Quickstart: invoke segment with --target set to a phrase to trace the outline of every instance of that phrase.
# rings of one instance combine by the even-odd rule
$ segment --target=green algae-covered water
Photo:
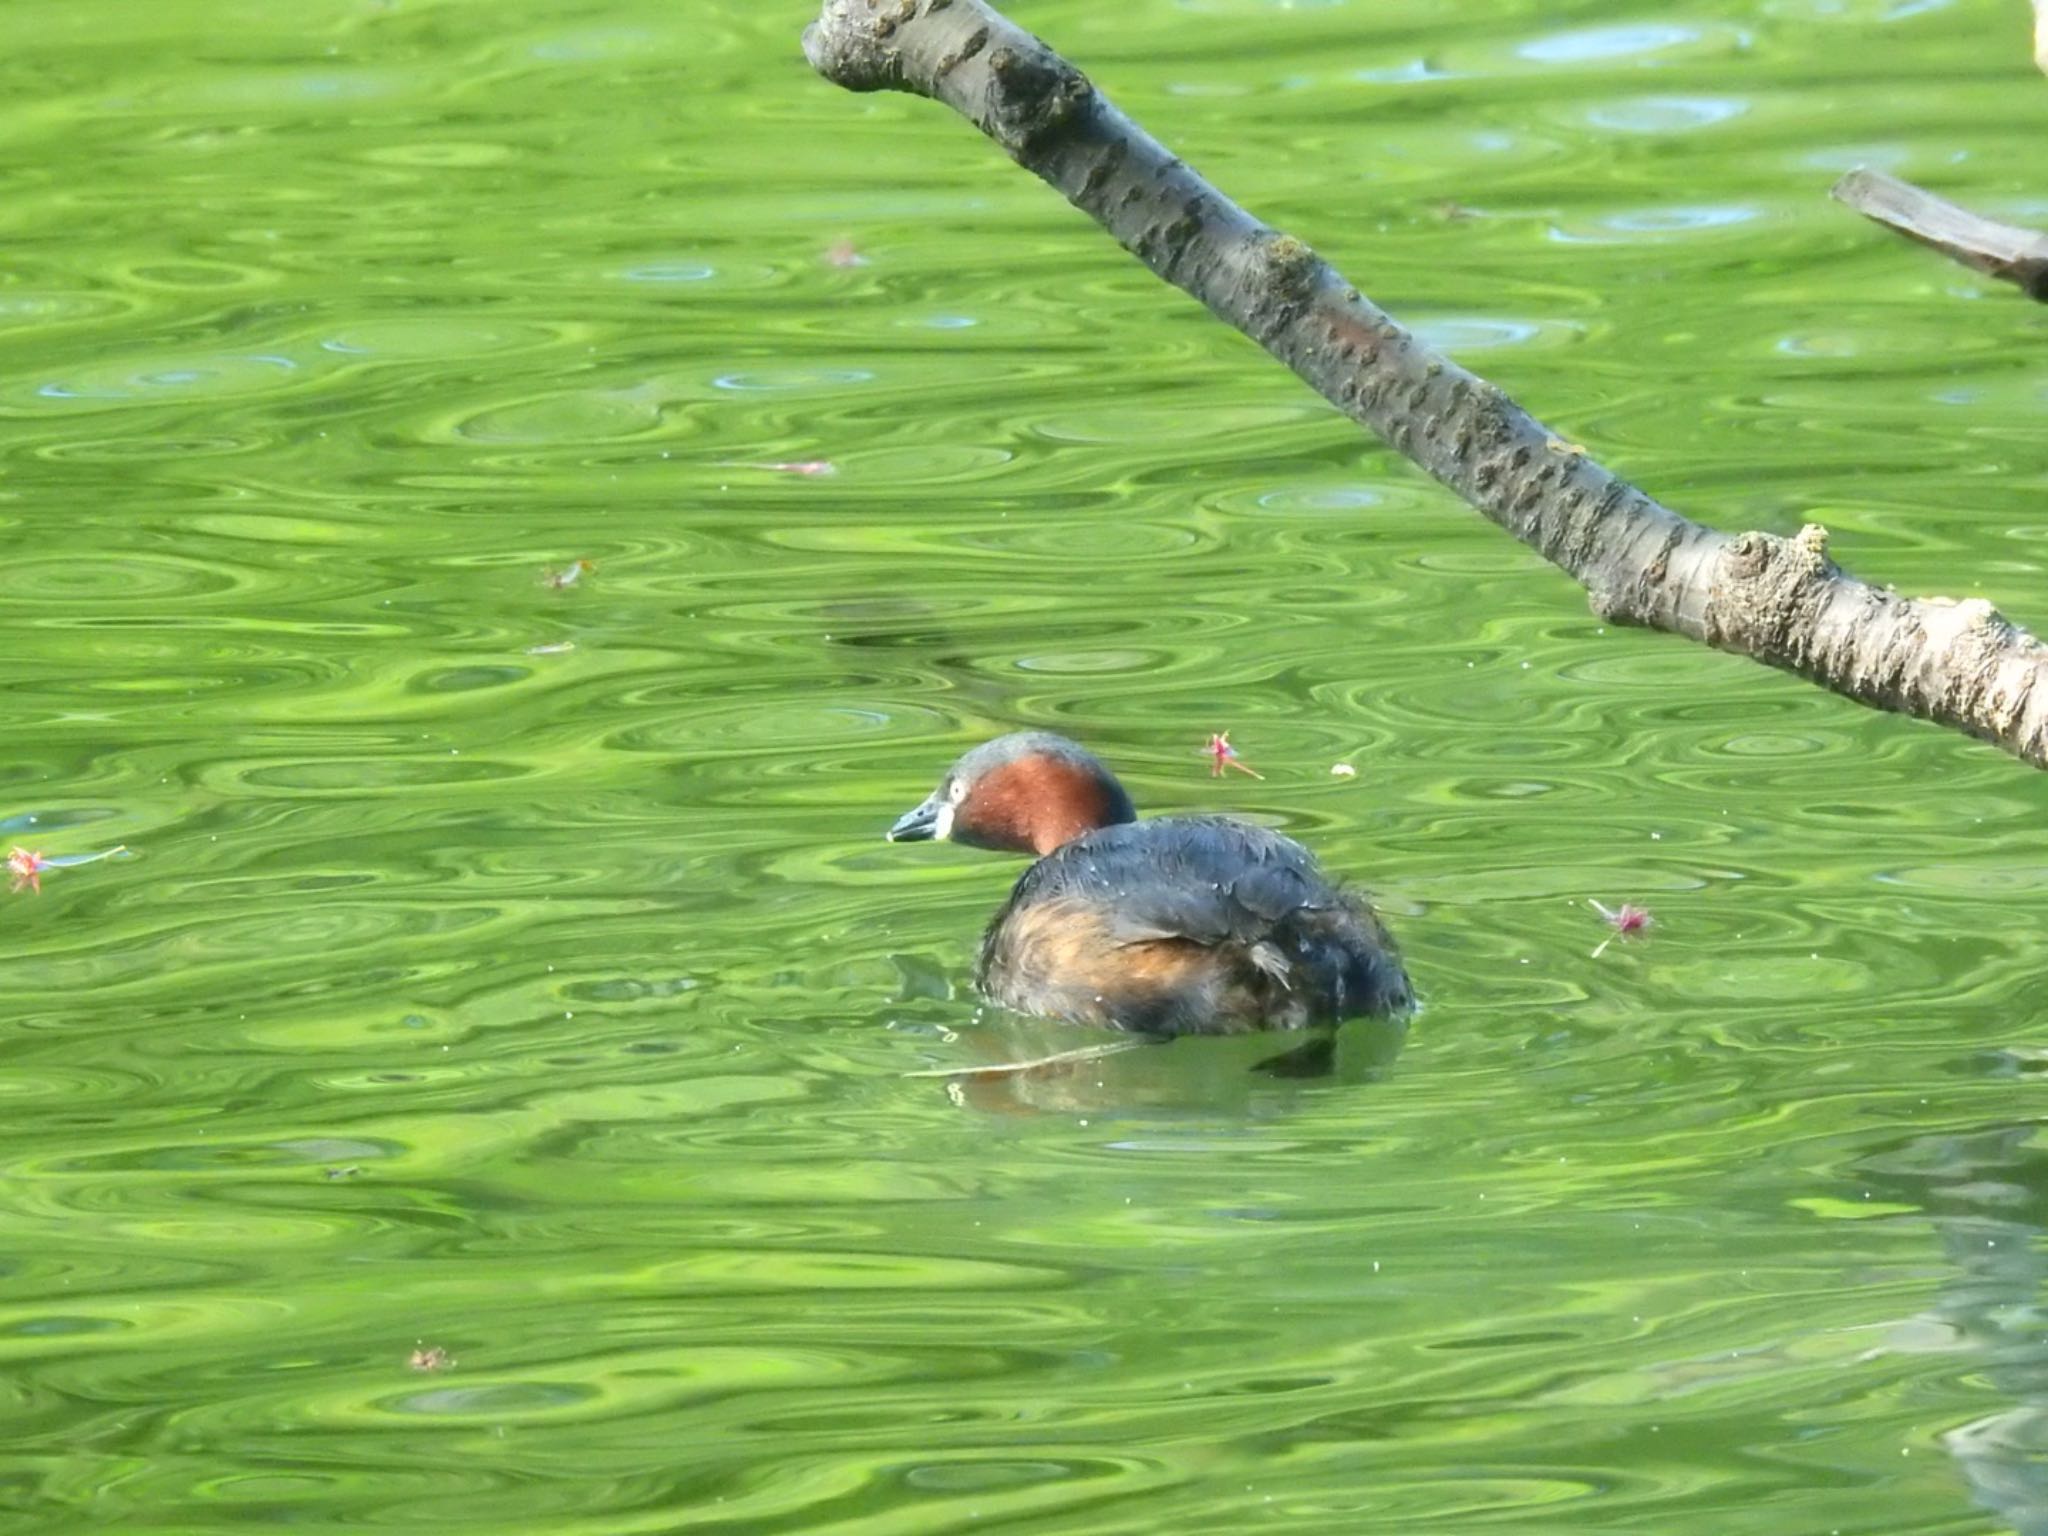
[[[1573,589],[1151,277],[941,108],[827,88],[801,64],[802,3],[74,0],[16,7],[0,72],[0,840],[55,858],[128,848],[0,899],[0,1525],[10,1532],[949,1533],[1349,1532],[1970,1533],[2048,1531],[2048,1140],[2041,1123],[2044,778],[1990,750],[1662,636],[1602,630]],[[1730,528],[1824,522],[1858,574],[2047,621],[2048,312],[1864,226],[1822,195],[1849,165],[1888,167],[2022,223],[2048,218],[2048,84],[2028,66],[2024,7],[1847,0],[1692,6],[1048,0],[1014,10],[1193,162],[1571,437],[1696,517]],[[1379,893],[1427,1004],[1407,1036],[1351,1029],[1325,1079],[1249,1073],[1270,1042],[1179,1042],[1056,1079],[958,1084],[906,1075],[1080,1043],[978,1012],[966,985],[976,933],[1016,865],[879,836],[966,744],[1026,724],[1085,738],[1155,811],[1231,809],[1286,829]],[[1657,926],[1611,947],[1591,900],[1647,906]],[[1223,728],[1264,779],[1208,777],[1201,743]]]

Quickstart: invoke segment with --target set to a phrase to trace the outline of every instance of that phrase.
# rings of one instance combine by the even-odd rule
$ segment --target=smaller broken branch
[[[1859,168],[1843,176],[1831,190],[1835,198],[1857,212],[1968,267],[2016,284],[2036,301],[2048,302],[2048,234],[2003,224],[1970,212],[1918,187],[1880,172]]]

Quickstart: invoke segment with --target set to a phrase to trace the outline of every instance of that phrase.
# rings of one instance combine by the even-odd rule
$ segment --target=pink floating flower
[[[1213,733],[1204,751],[1210,757],[1212,764],[1212,777],[1221,777],[1227,768],[1241,772],[1257,779],[1264,779],[1261,775],[1240,760],[1236,750],[1229,742],[1229,732]]]
[[[868,264],[868,260],[850,239],[842,239],[835,242],[824,251],[821,258],[827,266],[844,269],[857,268]]]
[[[1619,908],[1610,909],[1598,900],[1591,900],[1590,904],[1614,931],[1592,953],[1592,958],[1598,958],[1615,939],[1632,939],[1653,926],[1654,920],[1647,909],[1625,902]]]
[[[50,862],[41,852],[13,847],[6,861],[6,868],[13,877],[11,891],[18,894],[25,887],[40,895],[41,872],[50,867]]]

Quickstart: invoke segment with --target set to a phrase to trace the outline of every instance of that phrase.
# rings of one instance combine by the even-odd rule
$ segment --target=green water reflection
[[[8,1530],[650,1532],[2047,1532],[2040,1029],[2041,779],[1993,752],[1671,640],[1602,630],[1574,591],[1151,278],[939,108],[823,87],[795,52],[806,5],[80,0],[21,9],[0,65],[0,531],[1,839],[54,854],[133,848],[0,903],[0,1502]],[[1050,0],[1016,9],[1195,164],[1339,261],[1377,299],[1677,506],[1726,528],[1825,521],[1858,574],[2043,616],[2041,311],[1868,231],[1821,196],[1841,168],[1871,162],[2038,223],[2042,90],[2017,19],[1944,3],[1578,6]],[[945,1086],[903,1074],[1076,1042],[978,1013],[965,987],[976,933],[1015,867],[965,850],[887,848],[879,833],[966,742],[1023,724],[1085,737],[1152,811],[1234,809],[1285,828],[1379,893],[1427,1004],[1405,1041],[1351,1031],[1327,1080],[1248,1073],[1269,1042],[1186,1042],[1038,1084]],[[1648,905],[1658,926],[1604,952],[1592,899]],[[1209,779],[1200,744],[1223,727],[1266,779]]]

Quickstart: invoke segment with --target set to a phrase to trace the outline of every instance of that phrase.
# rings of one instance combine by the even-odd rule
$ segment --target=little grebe
[[[1017,883],[984,935],[976,981],[990,1000],[1017,1011],[1160,1036],[1322,1028],[1352,1017],[1398,1015],[1412,1007],[1412,993],[1392,940],[1366,902],[1331,885],[1300,843],[1256,825],[1220,817],[1178,816],[1139,822],[1126,791],[1102,764],[1072,741],[1044,732],[1019,732],[985,743],[960,757],[930,796],[891,827],[890,841],[946,839],[973,846],[1041,855]]]

